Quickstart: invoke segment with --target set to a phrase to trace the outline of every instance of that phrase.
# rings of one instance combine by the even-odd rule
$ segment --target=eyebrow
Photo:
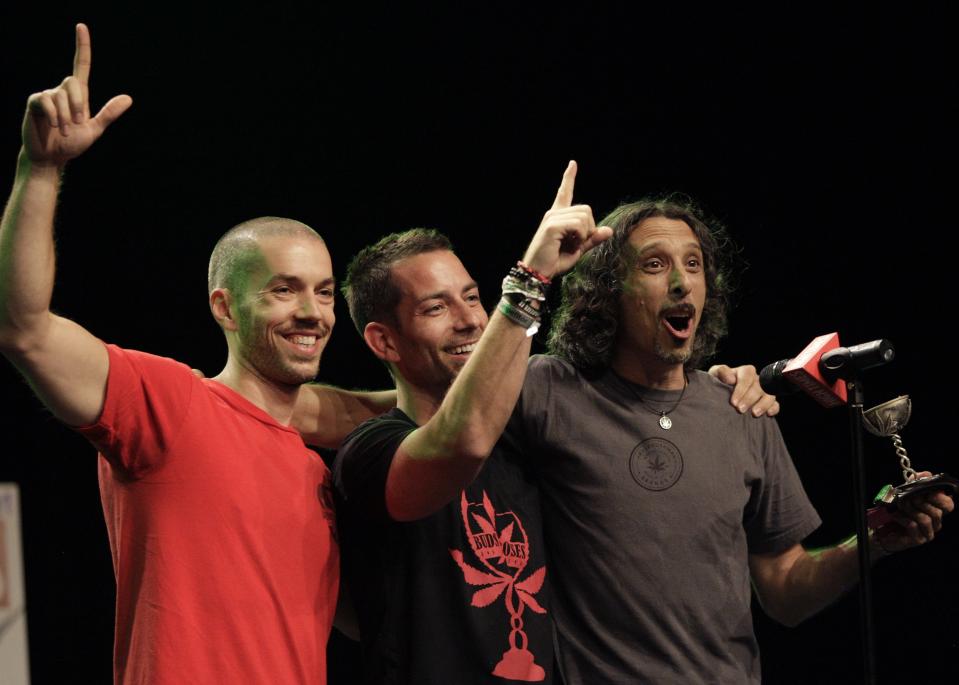
[[[664,241],[657,241],[644,247],[636,253],[638,256],[642,256],[651,251],[661,249]],[[695,250],[702,252],[702,247],[700,243],[695,241],[691,241],[684,244],[683,247]]]
[[[448,291],[444,290],[442,291],[437,291],[424,296],[418,299],[416,303],[417,305],[432,299],[446,299]],[[462,294],[474,289],[478,289],[478,284],[474,281],[472,281],[463,287],[460,294]]]
[[[303,279],[296,275],[284,273],[278,273],[273,275],[271,279],[267,282],[270,284],[277,282],[291,282],[299,284],[304,283]],[[330,286],[335,285],[335,277],[328,277],[319,284],[321,286]]]

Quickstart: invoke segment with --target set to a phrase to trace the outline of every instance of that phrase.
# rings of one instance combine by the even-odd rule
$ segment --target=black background
[[[616,8],[605,3],[579,9],[472,3],[463,7],[319,7],[312,3],[218,11],[172,6],[79,13],[33,2],[35,8],[4,9],[0,26],[0,154],[12,182],[23,105],[29,92],[56,85],[70,69],[75,21],[87,21],[93,33],[93,107],[120,91],[133,95],[133,108],[67,172],[57,224],[59,260],[54,307],[108,341],[174,357],[213,375],[223,366],[224,345],[204,300],[206,260],[218,235],[241,220],[264,214],[291,216],[315,226],[327,240],[340,278],[350,255],[384,233],[420,225],[447,231],[491,304],[503,272],[520,254],[550,202],[568,158],[581,164],[575,197],[601,215],[621,201],[664,190],[688,191],[728,225],[748,261],[721,361],[761,365],[797,353],[814,335],[837,330],[847,344],[886,336],[897,345],[897,362],[869,377],[867,405],[909,392],[916,414],[902,436],[917,467],[957,472],[949,439],[954,419],[944,384],[950,382],[953,278],[956,53],[943,2],[931,7],[729,5]],[[0,365],[3,400],[0,479],[21,484],[33,681],[109,682],[114,588],[91,447],[47,416],[11,367]],[[880,563],[874,574],[880,682],[929,682],[951,670],[959,652],[956,534],[948,523],[938,541]],[[821,411],[803,398],[788,398],[780,422],[807,490],[826,522],[809,543],[833,543],[853,529],[845,413]],[[794,630],[756,616],[767,683],[857,682],[859,665],[855,593]],[[388,377],[361,344],[340,301],[338,328],[324,356],[321,380],[353,387],[385,387]],[[868,437],[869,489],[901,479],[889,443]],[[335,640],[332,683],[349,683],[354,650]]]

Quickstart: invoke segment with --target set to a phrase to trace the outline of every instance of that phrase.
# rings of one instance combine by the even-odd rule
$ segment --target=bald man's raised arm
[[[87,85],[91,60],[90,33],[82,23],[76,27],[76,49],[73,72],[58,87],[35,93],[29,97],[22,127],[22,146],[18,159],[15,182],[0,225],[0,350],[26,377],[36,394],[58,418],[71,425],[84,425],[96,421],[102,408],[109,365],[107,352],[103,344],[81,326],[49,311],[55,272],[53,222],[61,173],[67,161],[83,153],[133,101],[126,95],[113,97],[94,118],[90,116]]]

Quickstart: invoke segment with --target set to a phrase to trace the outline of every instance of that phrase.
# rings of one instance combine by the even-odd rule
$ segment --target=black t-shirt
[[[345,441],[336,458],[334,471],[343,571],[360,621],[364,682],[459,685],[507,683],[511,681],[551,682],[553,660],[552,631],[546,598],[548,589],[538,490],[523,465],[523,459],[501,439],[475,480],[457,499],[433,515],[414,522],[402,523],[391,520],[385,509],[385,479],[397,447],[417,425],[402,411],[395,409],[358,427]]]

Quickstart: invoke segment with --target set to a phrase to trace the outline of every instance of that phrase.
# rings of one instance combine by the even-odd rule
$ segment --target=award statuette
[[[942,473],[922,478],[917,478],[917,472],[913,469],[899,433],[907,424],[911,415],[911,401],[908,396],[900,396],[863,412],[862,417],[865,428],[875,436],[891,438],[902,469],[904,482],[897,486],[885,485],[873,501],[874,506],[867,511],[867,519],[870,527],[877,530],[893,521],[892,514],[898,509],[901,502],[920,493],[942,491],[954,498],[959,490],[959,481],[949,475]]]

